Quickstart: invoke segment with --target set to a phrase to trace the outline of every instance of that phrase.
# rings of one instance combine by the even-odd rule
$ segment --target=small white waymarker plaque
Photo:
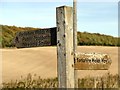
[[[97,53],[79,53],[79,52],[75,54],[75,70],[108,70],[112,62],[109,55],[105,54]]]

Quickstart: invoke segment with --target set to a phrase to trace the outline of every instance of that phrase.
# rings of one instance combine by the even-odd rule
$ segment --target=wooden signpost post
[[[65,6],[57,7],[56,10],[56,20],[57,28],[51,29],[37,30],[33,31],[29,31],[19,32],[16,37],[14,42],[15,42],[16,47],[21,48],[35,47],[42,46],[46,46],[57,45],[57,67],[59,88],[78,88],[78,81],[77,74],[77,70],[106,70],[110,67],[111,63],[111,59],[110,58],[107,54],[89,53],[81,53],[77,52],[77,23],[76,6],[76,2],[74,2],[74,9],[71,7]],[[74,15],[74,20],[73,18]]]
[[[57,56],[58,64],[57,62],[58,70],[58,76],[59,88],[78,88],[78,79],[76,73],[77,75],[77,70],[106,70],[110,67],[111,63],[111,61],[110,57],[106,54],[88,53],[78,53],[77,51],[77,37],[74,35],[78,35],[76,33],[76,24],[75,26],[74,25],[75,24],[75,21],[73,25],[73,22],[73,16],[72,7],[62,6],[63,7],[59,7],[56,9],[56,13],[57,33]],[[73,30],[73,26],[74,26],[75,28],[74,29],[75,31],[73,31]],[[74,20],[76,21],[76,16]],[[73,32],[75,33],[73,35]],[[75,38],[76,40],[74,40]]]
[[[74,57],[75,57],[75,53],[77,52],[77,0],[73,0],[73,45]],[[78,88],[78,70],[76,70],[74,71],[75,81],[75,88]],[[75,58],[74,59],[75,62]]]
[[[72,11],[73,13],[72,7],[62,6],[63,7],[58,7],[56,10],[57,14],[56,12],[57,16],[56,15],[57,23],[57,53],[58,65],[57,63],[58,67],[58,76],[59,88],[74,88],[74,61],[73,46],[73,18],[72,20],[73,16]]]

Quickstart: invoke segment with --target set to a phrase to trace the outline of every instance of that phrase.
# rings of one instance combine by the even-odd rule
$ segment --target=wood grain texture
[[[82,53],[78,52],[77,54],[76,52],[76,56],[75,59],[76,57],[75,61],[76,59],[75,64],[75,70],[108,70],[112,62],[112,61],[109,55],[108,54],[98,53]]]
[[[71,53],[73,53],[73,20],[72,20],[73,18],[72,7],[62,6],[63,7],[58,7],[56,11],[57,13],[56,12],[57,16],[57,56],[58,64],[57,62],[58,68],[58,74],[59,88],[74,88],[74,57],[72,56],[75,56]]]
[[[77,49],[77,0],[73,0],[73,46],[74,54],[76,53]],[[76,70],[74,71],[75,79],[75,88],[78,88],[78,71]],[[75,57],[76,56],[74,56],[74,57]]]

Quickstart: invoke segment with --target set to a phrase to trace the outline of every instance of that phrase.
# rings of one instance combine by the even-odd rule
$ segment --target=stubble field
[[[28,75],[28,73],[35,74],[38,76],[41,76],[43,78],[52,78],[57,77],[57,52],[56,47],[35,47],[37,48],[32,48],[14,49],[2,49],[2,76],[3,82],[8,82],[12,80],[19,80],[21,77],[22,76],[24,77]],[[111,59],[112,59],[112,63],[109,69],[110,70],[79,70],[78,73],[78,77],[81,78],[87,76],[100,76],[104,75],[104,74],[109,72],[114,75],[114,74],[118,74],[118,56],[120,56],[120,53],[118,53],[118,47],[113,47],[95,46],[79,46],[78,49],[79,52],[84,52],[82,53],[88,52],[92,52],[105,53],[109,55],[110,55]]]

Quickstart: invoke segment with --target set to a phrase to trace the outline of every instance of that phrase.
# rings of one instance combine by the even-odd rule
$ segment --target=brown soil
[[[57,56],[56,47],[36,47],[38,48],[33,48],[15,49],[2,49],[2,75],[3,81],[6,81],[20,79],[21,76],[26,77],[28,73],[35,74],[44,78],[52,77],[56,77],[57,75]],[[112,59],[112,63],[109,69],[110,70],[79,70],[78,73],[78,77],[82,77],[90,75],[91,76],[97,76],[102,75],[108,72],[114,74],[118,73],[118,47],[112,47],[94,46],[79,46],[78,49],[79,52],[96,52],[105,53],[109,55],[110,55],[111,59]]]

